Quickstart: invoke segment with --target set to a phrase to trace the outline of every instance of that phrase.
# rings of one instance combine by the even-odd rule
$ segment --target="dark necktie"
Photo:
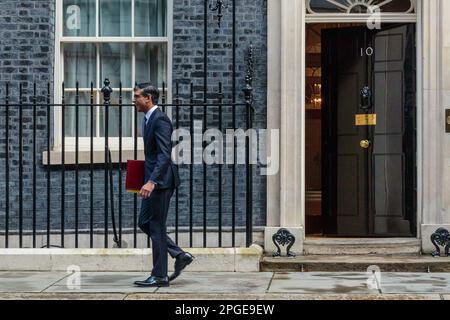
[[[145,129],[148,122],[146,117],[144,115],[143,119],[142,128],[142,136],[146,135],[145,134]]]

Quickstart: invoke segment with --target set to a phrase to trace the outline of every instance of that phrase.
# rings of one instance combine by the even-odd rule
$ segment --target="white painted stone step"
[[[304,254],[307,255],[387,255],[418,255],[421,251],[421,240],[414,238],[340,238],[312,238],[308,237],[304,243]]]
[[[279,257],[265,256],[261,262],[261,271],[269,272],[367,272],[370,267],[377,266],[383,272],[434,272],[443,272],[450,273],[450,257],[445,257],[435,258],[430,255],[336,255],[332,256],[320,255],[310,255],[308,256],[286,257]]]

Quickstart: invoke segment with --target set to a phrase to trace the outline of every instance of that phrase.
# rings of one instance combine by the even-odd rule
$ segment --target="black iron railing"
[[[111,237],[116,246],[139,246],[138,213],[140,204],[137,195],[127,194],[124,189],[125,166],[127,159],[138,159],[139,124],[136,108],[134,114],[131,150],[123,150],[123,116],[128,108],[133,106],[127,99],[121,84],[105,82],[103,88],[95,88],[91,82],[88,101],[81,102],[79,83],[71,91],[76,97],[70,101],[65,84],[55,84],[55,89],[63,94],[59,101],[53,101],[50,83],[43,92],[42,84],[34,84],[32,94],[28,90],[28,82],[15,87],[6,83],[4,96],[0,96],[0,138],[0,178],[0,205],[0,240],[4,239],[4,247],[111,247]],[[248,50],[247,71],[243,90],[238,90],[236,0],[230,1],[231,17],[223,9],[228,8],[220,1],[210,4],[205,0],[203,16],[203,74],[191,83],[173,81],[171,92],[173,97],[169,100],[167,84],[160,85],[162,96],[160,108],[171,115],[175,129],[185,128],[193,138],[196,121],[202,121],[201,133],[213,128],[223,132],[228,129],[251,129],[253,121],[253,94],[252,83],[253,63],[252,46]],[[182,183],[172,199],[168,225],[174,233],[174,240],[187,246],[210,246],[208,237],[217,236],[216,247],[240,245],[237,235],[245,234],[245,243],[248,247],[252,242],[253,225],[252,180],[253,171],[250,162],[251,134],[245,138],[245,164],[238,164],[235,138],[232,164],[194,164],[194,139],[191,139],[190,164],[179,164]],[[223,48],[230,48],[231,62],[228,68],[229,74],[213,80],[214,72],[208,72],[209,38],[217,36],[208,32],[208,15],[217,13],[218,29],[223,18],[232,21],[231,42]],[[104,112],[103,127],[104,149],[100,150],[105,156],[101,164],[96,157],[99,151],[94,143],[96,134],[95,108],[102,108]],[[89,117],[85,124],[84,145],[80,145],[80,110],[88,111]],[[67,147],[66,121],[73,121],[75,146]],[[118,126],[118,145],[113,148],[110,144],[111,125]],[[118,108],[118,123],[108,122],[112,108]],[[66,118],[67,108],[76,108],[74,117]],[[58,159],[57,163],[49,151],[56,151]],[[119,154],[112,162],[111,153]],[[61,117],[54,117],[57,109]],[[228,81],[225,86],[218,80]],[[54,140],[61,140],[57,146]],[[112,101],[112,93],[117,99]],[[207,146],[202,140],[203,149]]]
[[[4,120],[0,130],[5,133],[4,145],[0,146],[4,153],[4,160],[0,172],[4,178],[3,190],[4,194],[0,211],[4,218],[0,228],[0,233],[4,238],[4,247],[10,247],[10,236],[18,236],[18,247],[24,247],[24,236],[32,236],[32,247],[40,247],[36,240],[38,234],[47,234],[43,246],[80,247],[79,234],[89,233],[89,247],[96,247],[94,236],[100,234],[104,236],[103,247],[110,247],[111,235],[116,246],[121,247],[124,233],[129,233],[132,226],[133,246],[137,247],[137,237],[139,233],[137,222],[139,203],[137,194],[133,195],[132,205],[124,205],[124,199],[131,196],[124,191],[124,180],[126,160],[123,156],[122,115],[124,109],[134,105],[122,103],[124,94],[120,84],[118,104],[111,103],[112,89],[107,78],[102,89],[102,104],[94,103],[94,89],[91,84],[89,105],[80,103],[80,91],[77,84],[75,91],[75,103],[68,103],[63,84],[61,104],[50,103],[50,85],[44,103],[37,102],[36,83],[30,100],[24,95],[22,84],[19,88],[19,95],[16,101],[10,96],[11,86],[7,83],[4,103],[0,104],[0,113]],[[194,139],[191,139],[191,164],[178,164],[185,180],[175,193],[171,212],[174,216],[174,237],[178,243],[181,232],[189,232],[189,246],[193,246],[195,230],[202,228],[202,246],[207,248],[207,238],[212,229],[216,230],[219,247],[223,246],[224,227],[231,230],[231,247],[236,245],[237,212],[245,213],[245,237],[247,247],[252,243],[252,168],[250,161],[250,138],[246,137],[246,160],[245,169],[234,161],[232,165],[219,163],[210,166],[203,162],[201,171],[194,169]],[[185,99],[180,98],[180,84],[175,82],[173,102],[168,103],[164,84],[161,108],[166,111],[171,107],[174,129],[184,128],[194,136],[194,120],[202,120],[202,133],[211,128],[217,129],[221,132],[226,129],[252,129],[253,118],[251,75],[249,71],[244,89],[245,102],[224,101],[223,84],[219,83],[215,99],[194,100],[193,84],[189,85],[189,97]],[[104,163],[94,162],[94,110],[97,106],[104,108]],[[80,163],[80,108],[88,108],[90,112],[89,163]],[[75,108],[75,151],[75,161],[67,161],[66,134],[66,108]],[[53,113],[56,107],[61,109],[61,137],[60,160],[57,164],[51,154],[54,128]],[[119,127],[118,159],[112,163],[109,129],[112,124]],[[133,160],[138,158],[138,130],[137,112],[135,108]],[[110,108],[119,108],[119,122],[113,124],[108,121]],[[84,187],[81,192],[79,176],[81,172],[89,174],[89,188]],[[224,212],[224,194],[231,195],[232,204],[230,212]],[[237,203],[236,190],[245,191],[245,206]],[[100,185],[94,174],[104,170],[103,191],[99,191]],[[89,215],[80,216],[80,202],[84,208],[89,201]],[[245,173],[245,186],[237,185],[237,175]],[[124,218],[123,210],[132,211],[132,223]],[[198,198],[201,189],[202,207],[194,206],[194,198]],[[215,204],[214,220],[216,225],[210,223],[211,204]],[[67,204],[68,195],[67,190],[69,185],[75,188],[70,196],[73,201]],[[15,190],[18,185],[17,203],[11,199],[11,190]],[[189,207],[181,213],[180,202],[183,198]],[[240,123],[245,123],[245,128],[236,128],[237,116]],[[99,205],[98,194],[103,195],[103,209]],[[31,230],[24,225],[24,220],[31,220]],[[212,196],[208,190],[214,183],[216,188]],[[209,170],[217,172],[214,179],[209,176]],[[73,239],[74,243],[66,244],[66,238]],[[59,226],[54,225],[55,216],[59,221]],[[31,219],[28,208],[31,201]],[[59,243],[54,241],[56,236],[60,238]],[[202,223],[197,223],[200,214]],[[198,188],[200,179],[203,187]],[[98,212],[103,212],[102,220]],[[126,224],[128,231],[122,230]],[[236,146],[233,159],[236,159]]]

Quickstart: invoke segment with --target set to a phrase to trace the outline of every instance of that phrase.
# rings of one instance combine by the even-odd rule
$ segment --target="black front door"
[[[382,30],[370,30],[365,27],[357,27],[322,30],[323,119],[323,212],[325,233],[343,236],[412,236],[415,232],[415,77],[415,26],[411,24],[385,26]]]

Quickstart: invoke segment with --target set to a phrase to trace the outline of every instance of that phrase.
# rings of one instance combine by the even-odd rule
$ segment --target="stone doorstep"
[[[150,270],[152,266],[151,249],[61,249],[52,248],[48,249],[0,249],[0,271],[59,271],[78,270],[86,272],[129,271],[141,272]],[[254,244],[248,248],[192,248],[184,249],[193,255],[195,259],[189,267],[189,271],[194,272],[260,272],[260,261],[264,250],[259,246]],[[169,271],[173,271],[173,261],[169,256]]]
[[[348,238],[320,238],[308,237],[304,242],[304,254],[307,255],[385,255],[419,255],[421,251],[421,240],[413,238],[384,238],[380,239]]]
[[[411,238],[341,238],[319,237],[307,236],[305,240],[304,239],[304,244],[311,245],[363,245],[367,246],[380,245],[392,245],[396,246],[403,245],[421,245],[421,239]]]
[[[315,245],[304,245],[304,255],[322,255],[326,256],[343,255],[419,255],[421,252],[421,246],[390,246],[389,245],[383,246],[374,246],[376,245],[368,246],[357,246],[337,245],[333,246]]]
[[[275,258],[270,256],[266,256],[262,258],[260,271],[265,272],[354,272],[367,272],[368,268],[372,266],[378,266],[381,272],[450,272],[450,258],[445,257],[435,258],[428,256],[395,255],[393,256],[369,255],[325,256],[320,256],[301,256],[293,258]]]

